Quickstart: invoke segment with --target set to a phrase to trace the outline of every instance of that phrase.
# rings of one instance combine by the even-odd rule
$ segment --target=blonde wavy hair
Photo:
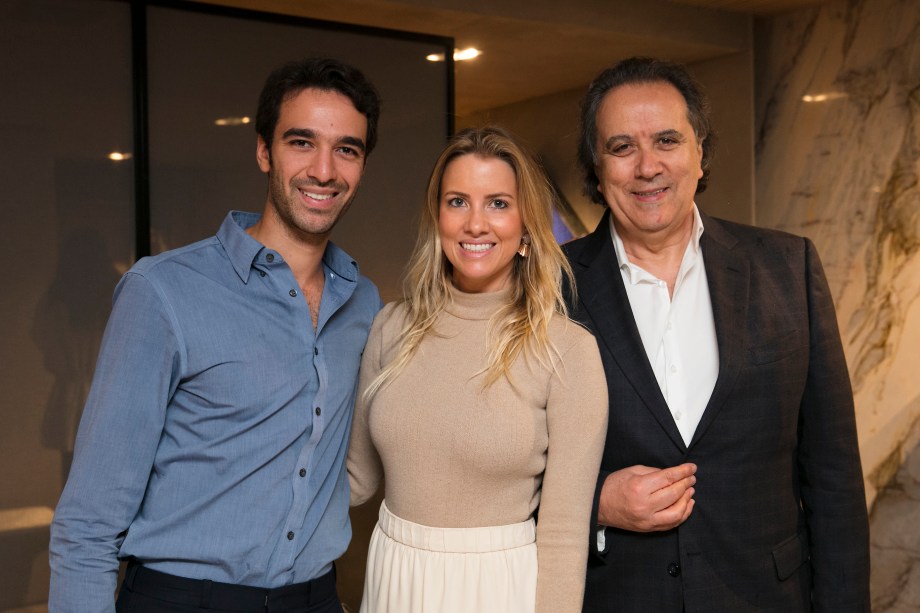
[[[437,160],[430,176],[416,244],[406,268],[401,302],[406,310],[403,327],[398,336],[403,340],[396,355],[364,392],[366,398],[370,398],[403,370],[417,351],[425,335],[431,333],[439,316],[449,303],[452,267],[443,250],[438,227],[442,178],[449,164],[460,156],[473,155],[483,158],[497,158],[510,165],[516,176],[517,200],[525,233],[531,237],[527,257],[515,255],[512,267],[510,300],[490,320],[489,350],[486,367],[479,373],[485,373],[484,388],[510,374],[511,366],[519,355],[532,356],[543,364],[550,364],[554,349],[548,336],[549,322],[555,314],[568,315],[562,292],[563,277],[574,291],[572,271],[552,232],[552,209],[554,193],[542,168],[531,153],[502,128],[489,126],[463,130],[452,138]]]

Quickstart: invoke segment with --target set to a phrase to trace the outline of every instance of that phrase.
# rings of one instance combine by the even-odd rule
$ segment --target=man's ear
[[[703,149],[703,145],[705,141],[705,138],[698,142],[698,160],[700,168],[699,170],[698,179],[702,179],[704,172],[702,168]]]
[[[257,136],[257,149],[256,156],[259,167],[263,173],[268,173],[271,168],[271,154],[270,149],[265,142],[262,136]]]

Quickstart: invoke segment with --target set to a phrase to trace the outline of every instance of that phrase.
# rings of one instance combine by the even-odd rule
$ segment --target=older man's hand
[[[689,517],[695,504],[693,500],[696,466],[690,463],[662,469],[638,465],[619,470],[607,476],[602,489],[599,503],[598,524],[639,532],[648,532],[669,530],[681,524]]]

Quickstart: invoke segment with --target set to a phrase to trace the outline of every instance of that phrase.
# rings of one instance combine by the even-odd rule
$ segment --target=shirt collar
[[[261,214],[239,211],[230,211],[225,218],[217,234],[217,238],[223,246],[236,272],[243,282],[247,284],[253,263],[265,246],[250,236],[246,230],[252,226],[261,219]],[[358,277],[358,270],[357,263],[343,250],[330,241],[326,247],[323,258],[323,262],[336,276],[351,282],[356,282]]]
[[[327,245],[322,262],[337,276],[347,281],[356,282],[358,277],[358,266],[355,260],[346,252],[330,241]]]
[[[609,228],[612,239],[619,264],[621,270],[630,268],[630,261],[626,253],[624,244],[615,227],[613,214],[609,214]],[[695,254],[700,254],[700,239],[704,230],[703,223],[696,204],[694,203],[692,208],[693,216],[693,227],[691,231],[691,240],[689,245]]]
[[[238,211],[230,211],[225,218],[218,231],[217,238],[223,246],[234,269],[243,282],[247,283],[250,275],[252,264],[264,246],[249,235],[246,230],[257,222],[261,218],[260,214]]]

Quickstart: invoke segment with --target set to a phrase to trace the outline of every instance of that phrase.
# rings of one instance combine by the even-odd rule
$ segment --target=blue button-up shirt
[[[326,572],[346,548],[352,534],[348,517],[348,485],[344,466],[360,359],[370,326],[381,304],[376,287],[358,273],[357,264],[331,242],[323,257],[325,280],[315,333],[307,304],[290,269],[280,254],[263,246],[245,232],[260,216],[230,212],[215,237],[138,262],[119,283],[87,404],[81,421],[72,469],[53,520],[50,552],[52,575],[50,611],[112,611],[119,558],[133,558],[150,568],[179,576],[271,588],[309,580]]]

